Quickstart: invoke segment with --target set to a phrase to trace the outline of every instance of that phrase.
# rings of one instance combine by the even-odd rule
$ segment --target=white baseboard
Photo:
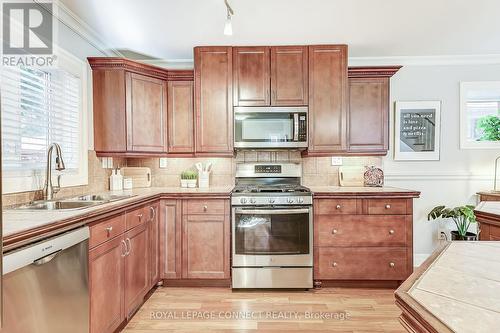
[[[430,254],[414,254],[414,267],[418,267],[432,254],[428,253]]]

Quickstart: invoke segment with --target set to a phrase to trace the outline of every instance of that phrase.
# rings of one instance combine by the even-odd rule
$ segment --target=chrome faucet
[[[53,187],[52,182],[52,152],[55,147],[56,151],[56,170],[61,171],[65,169],[64,162],[62,158],[62,154],[60,145],[56,143],[52,143],[48,148],[47,157],[46,172],[46,176],[45,185],[43,191],[45,201],[46,200],[52,200],[54,195],[59,191],[61,187],[60,182],[61,175],[59,175],[57,179],[58,185]]]
[[[500,159],[500,156],[496,158],[495,163],[495,168],[494,185],[494,191],[497,192],[498,192],[497,187],[497,179],[498,167],[498,163]]]

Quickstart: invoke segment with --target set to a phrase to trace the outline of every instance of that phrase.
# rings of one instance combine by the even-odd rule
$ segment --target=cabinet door
[[[149,289],[153,288],[160,279],[159,268],[159,207],[159,203],[156,203],[148,206],[149,212],[149,219],[148,226],[150,251],[149,254],[150,261],[149,270]]]
[[[125,233],[125,240],[128,246],[128,253],[125,259],[125,312],[128,317],[134,313],[137,308],[141,305],[144,297],[149,289],[149,265],[148,261],[149,257],[148,234],[147,224],[145,223]]]
[[[170,81],[168,84],[168,153],[194,153],[194,120],[193,97],[193,82],[189,81]]]
[[[182,234],[181,228],[182,224],[182,217],[181,200],[166,200],[161,202],[160,227],[160,261],[161,279],[179,279],[182,277],[181,269],[182,265],[181,260],[182,246],[181,248]]]
[[[90,333],[112,333],[122,323],[125,318],[124,305],[124,257],[126,252],[124,238],[122,237],[117,237],[89,251],[89,254],[90,321]]]
[[[309,149],[308,153],[312,155],[317,154],[329,154],[344,151],[346,150],[347,106],[347,45],[322,45],[309,47]]]
[[[195,47],[195,95],[196,125],[196,153],[201,155],[206,154],[229,155],[233,156],[233,130],[232,73],[232,47]]]
[[[229,212],[225,215],[188,215],[183,217],[183,271],[182,277],[189,279],[226,279],[230,277],[229,270],[230,263],[229,242]]]
[[[133,152],[164,152],[166,145],[167,86],[165,81],[138,74],[131,73],[127,73],[126,79],[127,113],[127,150]]]
[[[271,105],[276,106],[302,106],[308,104],[308,54],[306,46],[281,46],[271,48]]]
[[[233,50],[233,73],[234,95],[234,106],[270,106],[270,51],[269,47],[235,47]]]
[[[349,78],[349,96],[348,143],[350,152],[363,153],[377,153],[386,154],[388,149],[388,140],[389,132],[388,128],[389,118],[389,78]]]

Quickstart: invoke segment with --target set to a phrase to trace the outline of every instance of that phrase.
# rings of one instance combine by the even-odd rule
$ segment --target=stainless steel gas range
[[[313,261],[312,196],[309,189],[300,185],[301,173],[301,165],[292,163],[281,164],[277,163],[236,164],[236,185],[232,193],[232,288],[313,288]]]

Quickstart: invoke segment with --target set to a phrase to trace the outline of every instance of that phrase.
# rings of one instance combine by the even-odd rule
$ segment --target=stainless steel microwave
[[[237,149],[255,149],[262,148],[272,149],[295,148],[306,148],[308,145],[308,107],[234,107],[234,147]]]

